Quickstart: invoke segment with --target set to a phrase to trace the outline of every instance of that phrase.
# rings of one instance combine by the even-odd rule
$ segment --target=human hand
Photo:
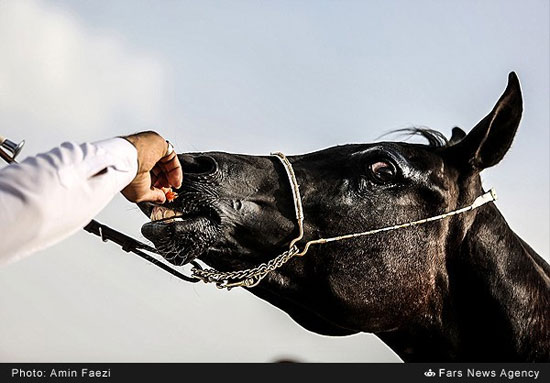
[[[160,188],[180,188],[182,183],[183,175],[180,163],[175,151],[168,152],[169,148],[167,141],[155,132],[149,131],[123,137],[136,147],[138,155],[138,169],[137,174],[133,181],[122,190],[122,194],[131,202],[146,202],[144,201],[163,203],[167,200],[164,191]]]

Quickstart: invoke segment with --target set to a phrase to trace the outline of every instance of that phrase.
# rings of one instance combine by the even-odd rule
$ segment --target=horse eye
[[[386,183],[391,181],[395,178],[396,174],[396,170],[394,165],[388,162],[382,161],[377,162],[373,163],[369,166],[370,173],[374,181],[380,183]]]

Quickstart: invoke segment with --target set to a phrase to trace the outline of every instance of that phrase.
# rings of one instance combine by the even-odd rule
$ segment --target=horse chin
[[[142,234],[153,243],[158,252],[169,262],[177,266],[182,266],[201,256],[206,253],[215,240],[219,235],[219,226],[211,217],[199,216],[193,217],[181,217],[181,218],[156,222],[155,221],[144,224],[141,229]]]

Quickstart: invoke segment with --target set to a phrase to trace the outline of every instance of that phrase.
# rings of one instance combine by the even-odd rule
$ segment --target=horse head
[[[300,187],[304,216],[304,238],[297,246],[307,241],[409,222],[433,216],[471,204],[483,192],[480,176],[481,171],[498,163],[510,147],[522,115],[522,99],[518,78],[511,72],[507,88],[491,112],[467,134],[455,127],[450,140],[433,130],[412,129],[410,133],[419,134],[428,140],[428,145],[399,142],[382,142],[337,146],[307,154],[288,157]],[[449,266],[470,233],[479,213],[474,211],[426,224],[312,247],[305,256],[293,258],[283,266],[267,274],[251,292],[288,313],[293,319],[308,330],[325,335],[345,335],[361,332],[381,334],[400,334],[404,329],[440,327],[449,309],[448,298],[453,287],[453,276]],[[277,157],[208,152],[179,154],[184,173],[184,181],[175,201],[161,206],[146,203],[139,206],[153,220],[142,227],[143,235],[151,240],[166,259],[176,265],[182,265],[197,258],[220,271],[232,271],[248,269],[267,262],[288,249],[289,243],[297,234],[296,216],[291,186],[285,169]],[[393,346],[401,342],[388,335],[388,343]]]

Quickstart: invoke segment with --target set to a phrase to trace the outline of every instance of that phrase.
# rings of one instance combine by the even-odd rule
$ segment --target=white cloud
[[[0,2],[0,121],[3,135],[41,141],[30,144],[38,150],[49,149],[43,145],[56,145],[60,140],[73,139],[77,140],[99,138],[129,131],[155,127],[162,113],[163,71],[161,61],[152,55],[133,48],[114,32],[91,29],[83,25],[75,15],[38,1],[18,1]]]

